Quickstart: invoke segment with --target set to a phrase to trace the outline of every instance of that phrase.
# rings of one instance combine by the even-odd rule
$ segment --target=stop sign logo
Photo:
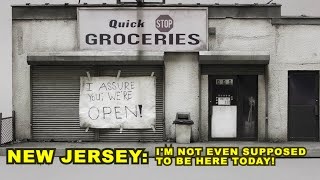
[[[161,32],[168,32],[173,28],[174,22],[172,18],[168,15],[160,15],[156,20],[156,28]]]

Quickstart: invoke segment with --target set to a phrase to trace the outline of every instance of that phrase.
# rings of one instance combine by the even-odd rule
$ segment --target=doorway
[[[228,75],[220,76],[217,75],[213,76],[209,76],[209,140],[240,140],[253,141],[257,140],[258,128],[258,101],[258,77],[255,75],[240,75],[236,76],[234,75],[226,76]]]
[[[319,79],[319,75],[318,71],[289,71],[289,76],[288,83],[289,81],[288,94],[288,139],[291,141],[319,141]]]

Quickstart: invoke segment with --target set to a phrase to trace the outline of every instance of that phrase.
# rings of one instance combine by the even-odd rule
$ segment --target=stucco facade
[[[208,43],[209,51],[219,52],[226,56],[235,52],[257,52],[261,51],[268,52],[270,59],[269,64],[265,66],[264,75],[258,75],[258,141],[288,141],[288,70],[320,70],[320,48],[318,44],[320,40],[320,24],[308,23],[305,19],[296,18],[297,23],[295,25],[283,23],[272,23],[272,17],[259,18],[251,17],[238,17],[232,18],[231,14],[229,18],[209,17],[209,28],[215,29],[215,33],[209,34]],[[53,53],[78,52],[77,20],[66,18],[62,19],[38,18],[32,18],[15,17],[12,22],[13,36],[13,109],[16,113],[16,139],[32,139],[31,131],[32,95],[30,84],[30,67],[27,63],[27,56],[31,53]],[[177,112],[190,112],[194,124],[192,128],[192,141],[208,141],[208,75],[202,75],[199,60],[199,52],[165,52],[164,59],[164,76],[165,128],[165,140],[175,140],[175,131],[173,123]],[[91,56],[97,52],[85,52]],[[206,19],[199,19],[200,22]]]

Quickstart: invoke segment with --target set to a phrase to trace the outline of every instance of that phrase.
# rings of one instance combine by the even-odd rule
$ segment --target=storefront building
[[[175,127],[173,123],[178,112],[188,112],[193,121],[191,142],[228,140],[235,141],[319,141],[319,101],[320,41],[320,18],[302,17],[281,17],[281,5],[276,4],[264,5],[221,5],[217,4],[205,5],[200,4],[188,5],[179,4],[145,5],[141,7],[123,4],[77,5],[16,5],[12,7],[13,55],[13,109],[16,113],[16,139],[66,141],[108,141],[158,142],[175,140]]]

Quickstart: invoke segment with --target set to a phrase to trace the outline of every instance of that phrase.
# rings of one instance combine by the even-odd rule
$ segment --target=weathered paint
[[[13,110],[16,111],[16,139],[31,139],[31,107],[30,76],[30,67],[27,63],[27,55],[31,52],[46,52],[69,51],[75,51],[77,46],[76,39],[76,21],[53,20],[47,21],[38,21],[21,20],[17,21],[13,21],[13,60],[12,70],[13,74],[12,78],[13,84]]]
[[[320,47],[317,45],[320,40],[320,26],[310,25],[286,25],[280,26],[273,26],[275,30],[274,58],[271,58],[270,63],[267,69],[268,79],[268,123],[268,133],[270,141],[287,141],[288,119],[288,71],[293,70],[319,70],[320,66]]]
[[[264,105],[267,104],[268,126],[268,136],[271,141],[287,141],[288,70],[320,70],[320,47],[317,45],[320,40],[320,26],[314,25],[272,25],[270,19],[236,19],[226,18],[224,19],[209,19],[209,27],[216,27],[216,35],[209,35],[209,50],[214,51],[268,51],[270,54],[270,63],[266,68],[266,73],[264,77],[259,76],[259,113],[259,139],[264,140],[263,136],[265,127],[263,127]],[[77,24],[75,20],[13,20],[13,110],[15,110],[17,115],[16,130],[17,139],[27,139],[31,138],[30,127],[31,122],[30,118],[31,114],[30,87],[30,69],[27,63],[27,55],[32,52],[54,52],[77,51],[78,47],[77,42]],[[192,128],[192,140],[196,141],[199,139],[206,141],[208,136],[208,115],[207,111],[208,105],[208,76],[199,76],[198,53],[176,53],[172,52],[165,55],[165,107],[166,139],[174,139],[175,135],[173,122],[177,111],[187,111],[191,113],[191,118],[195,123]],[[263,91],[263,78],[266,82],[267,86],[267,103],[264,102]],[[96,54],[93,52],[87,52],[88,54]]]

